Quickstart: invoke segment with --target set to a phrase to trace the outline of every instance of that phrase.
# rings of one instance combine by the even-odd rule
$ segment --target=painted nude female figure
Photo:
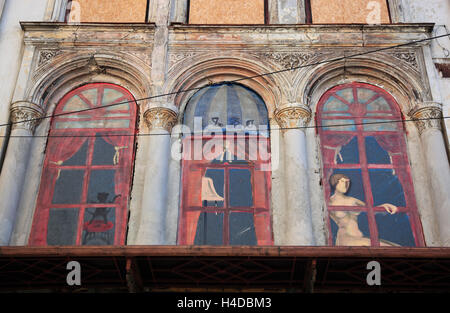
[[[371,242],[370,238],[364,237],[358,226],[358,220],[357,222],[358,215],[362,212],[350,211],[330,211],[330,215],[333,220],[338,226],[338,230],[336,238],[336,246],[370,246]],[[362,201],[356,198],[346,195],[347,192],[350,186],[350,180],[345,174],[335,174],[330,177],[330,185],[335,188],[334,194],[330,197],[329,204],[331,206],[365,206],[366,204]],[[388,213],[393,214],[397,213],[398,209],[396,206],[387,203],[381,205]],[[398,246],[397,244],[383,240],[380,240],[380,246]]]

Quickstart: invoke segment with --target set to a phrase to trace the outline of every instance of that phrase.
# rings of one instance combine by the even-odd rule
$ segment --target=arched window
[[[356,246],[423,246],[424,244],[420,220],[418,214],[407,154],[403,123],[394,121],[402,121],[401,113],[393,97],[380,88],[367,84],[353,83],[335,87],[324,94],[319,103],[318,110],[318,119],[323,165],[323,182],[329,217],[330,236],[329,241],[331,245]]]
[[[85,85],[70,92],[57,105],[51,125],[35,215],[29,244],[38,245],[114,245],[124,244],[127,221],[129,194],[134,153],[134,140],[136,113],[136,104],[132,95],[126,89],[110,84],[103,83]]]
[[[270,159],[267,110],[263,101],[254,91],[240,85],[224,83],[220,85],[207,87],[199,91],[189,100],[184,117],[184,124],[195,132],[185,136],[183,143],[182,180],[183,184],[178,239],[179,244],[196,245],[273,245],[269,200],[270,190]]]

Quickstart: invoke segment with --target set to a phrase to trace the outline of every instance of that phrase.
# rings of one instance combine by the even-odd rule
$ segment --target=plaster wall
[[[378,14],[379,12],[379,22],[384,23],[388,23],[390,22],[387,4],[386,0],[311,0],[312,21],[316,24],[355,23],[359,23],[364,24],[368,23],[368,19],[374,18],[378,19]],[[377,15],[372,17],[375,12]],[[371,4],[370,2],[374,2],[376,4]]]
[[[80,22],[105,22],[109,23],[113,22],[128,23],[141,23],[145,22],[147,4],[147,0],[111,0],[105,1],[81,0],[77,0],[79,7],[74,5],[71,10],[71,14],[75,11],[79,11]]]
[[[450,2],[447,0],[431,0],[427,1],[417,0],[402,0],[401,4],[403,8],[404,22],[408,23],[425,22],[435,23],[433,35],[437,36],[450,33]],[[443,104],[443,116],[450,116],[450,78],[440,77],[436,69],[432,70],[436,72],[431,76],[430,83],[440,90],[440,99],[434,99]],[[431,46],[431,52],[434,63],[450,63],[450,37],[444,37],[432,41]],[[449,137],[450,131],[450,119],[445,119],[448,146],[450,147],[450,141]]]
[[[45,20],[45,16],[47,0],[34,0],[6,1],[2,0],[0,3],[0,78],[1,82],[0,95],[0,124],[8,123],[9,119],[9,110],[16,84],[22,60],[23,50],[23,32],[18,21],[41,21]],[[8,132],[7,127],[0,126],[0,143],[1,151],[0,155],[3,155],[6,147],[4,137]]]
[[[189,23],[194,24],[264,24],[264,0],[229,0],[225,1],[221,0],[190,0]]]

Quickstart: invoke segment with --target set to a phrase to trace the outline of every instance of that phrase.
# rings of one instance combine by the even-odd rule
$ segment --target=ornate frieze
[[[33,132],[38,124],[39,124],[43,115],[43,110],[37,105],[29,102],[19,101],[21,102],[16,102],[12,104],[10,111],[10,117],[12,125],[12,129],[24,129]]]
[[[285,130],[292,128],[301,128],[306,127],[309,123],[311,119],[311,110],[306,106],[299,104],[291,105],[280,109],[275,112],[275,117],[281,128]]]
[[[172,127],[176,124],[177,120],[177,114],[172,110],[165,108],[159,107],[151,108],[147,110],[144,114],[144,120],[147,126],[150,130],[159,129],[165,130],[171,132]]]
[[[261,57],[266,58],[271,60],[279,64],[286,69],[293,68],[304,65],[309,64],[311,60],[319,55],[319,53],[299,52],[294,53],[290,52],[265,52],[258,55]]]
[[[50,61],[55,57],[61,54],[63,52],[60,50],[41,50],[39,54],[39,58],[38,65],[40,66]]]
[[[419,68],[419,66],[416,54],[414,53],[416,52],[395,52],[391,54],[391,55],[396,58],[407,63],[414,68],[418,70]]]
[[[428,129],[434,129],[441,130],[442,106],[438,103],[428,102],[430,103],[425,103],[413,109],[408,115],[415,121],[416,126],[421,134]]]

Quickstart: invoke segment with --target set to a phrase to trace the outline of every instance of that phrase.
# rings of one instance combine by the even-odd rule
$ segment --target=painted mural
[[[394,99],[381,89],[371,85],[355,83],[333,88],[322,97],[319,104],[319,127],[324,173],[324,186],[329,215],[330,245],[343,246],[423,246],[423,238],[419,221],[407,155],[401,114]]]
[[[123,88],[110,84],[89,84],[72,91],[61,100],[55,111],[56,116],[52,121],[36,210],[30,240],[31,245],[103,245],[124,244],[128,210],[128,197],[134,153],[134,138],[135,126],[136,105],[132,96]],[[99,110],[98,106],[107,106]],[[82,111],[78,113],[70,114],[75,111]]]
[[[252,150],[253,143],[267,154],[269,148],[267,111],[261,98],[251,90],[241,85],[225,83],[217,86],[212,86],[199,91],[189,101],[184,118],[184,124],[191,129],[197,129],[199,125],[203,133],[186,136],[183,142],[183,188],[178,240],[179,244],[200,245],[273,245],[268,195],[270,191],[270,172],[264,166],[271,162],[267,158],[261,159],[261,154]],[[200,157],[195,156],[201,150]]]

